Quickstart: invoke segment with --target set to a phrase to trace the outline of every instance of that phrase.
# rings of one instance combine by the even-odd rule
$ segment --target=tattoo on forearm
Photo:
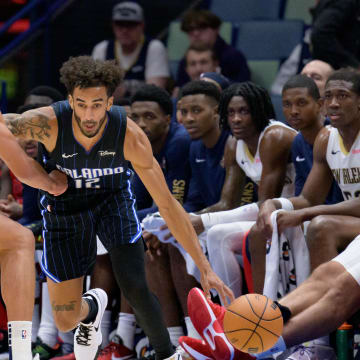
[[[52,302],[52,309],[54,312],[67,311],[74,311],[75,309],[75,305],[76,301],[71,301],[67,304],[57,304],[54,302]]]
[[[41,141],[45,139],[45,137],[50,137],[49,131],[51,128],[49,124],[49,119],[45,114],[35,113],[30,118],[29,114],[25,115],[11,114],[6,114],[5,121],[7,126],[14,136],[19,137],[26,137],[30,135],[32,139],[36,140]]]

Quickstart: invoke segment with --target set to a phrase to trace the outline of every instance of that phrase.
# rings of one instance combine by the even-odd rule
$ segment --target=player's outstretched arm
[[[55,148],[58,128],[56,116],[52,107],[48,106],[49,107],[44,107],[27,111],[21,114],[7,113],[9,114],[3,114],[3,118],[7,127],[15,137],[27,140],[35,140],[44,144],[47,150],[51,151]]]
[[[42,167],[33,159],[27,156],[7,127],[4,125],[2,116],[0,112],[0,156],[9,168],[21,182],[25,183],[30,186],[44,190],[54,195],[59,195],[66,191],[67,187],[67,179],[65,174],[55,171],[48,175]]]
[[[153,156],[151,146],[147,137],[143,132],[132,120],[128,119],[126,134],[124,145],[124,152],[125,158],[131,162],[135,170],[158,206],[160,212],[167,224],[171,232],[177,240],[192,257],[201,272],[201,283],[205,292],[209,295],[209,290],[212,288],[216,289],[224,302],[227,303],[226,296],[232,301],[234,298],[232,291],[226,287],[216,274],[212,270],[201,248],[195,232],[193,228],[188,215],[179,203],[174,199],[169,190],[160,167],[156,160]]]

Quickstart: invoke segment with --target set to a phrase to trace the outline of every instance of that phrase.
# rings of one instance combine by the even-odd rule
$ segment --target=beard
[[[82,126],[82,123],[80,118],[76,113],[74,109],[73,114],[74,112],[74,117],[82,134],[87,137],[90,138],[92,138],[96,136],[99,132],[106,119],[107,115],[105,111],[104,117],[100,120],[98,127],[95,129],[94,133],[88,134],[84,129]],[[85,121],[85,123],[92,124],[96,123],[93,121]]]

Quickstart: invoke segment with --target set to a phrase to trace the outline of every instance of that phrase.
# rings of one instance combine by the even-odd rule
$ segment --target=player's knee
[[[78,321],[74,318],[70,317],[69,314],[67,314],[60,312],[54,313],[53,311],[53,315],[56,326],[58,330],[62,332],[66,332],[71,331],[77,327],[78,323]]]
[[[20,250],[25,251],[25,250],[34,251],[35,245],[35,240],[32,231],[24,227],[18,227],[14,232],[14,237],[10,243],[9,244],[10,249],[16,250]]]
[[[318,251],[324,246],[329,246],[329,232],[331,232],[331,222],[327,216],[320,215],[314,218],[310,223],[308,227],[307,232],[306,238],[308,246],[310,253],[314,251]]]

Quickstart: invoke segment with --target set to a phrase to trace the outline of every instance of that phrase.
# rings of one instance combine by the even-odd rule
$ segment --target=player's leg
[[[209,257],[209,261],[214,271],[224,282],[228,286],[233,290],[235,297],[242,295],[242,278],[241,269],[236,254],[241,252],[243,238],[246,232],[250,229],[254,222],[236,222],[234,223],[214,225],[208,232],[207,237],[207,246]]]
[[[32,359],[31,350],[31,335],[32,323],[31,323],[34,305],[35,275],[34,253],[35,249],[35,242],[32,232],[4,216],[0,215],[0,228],[2,232],[0,239],[1,290],[4,301],[6,305],[8,320],[9,334],[11,346],[10,351],[14,360],[28,360]]]
[[[146,281],[144,261],[144,244],[140,238],[137,242],[123,245],[118,245],[109,251],[113,266],[115,276],[122,293],[126,298],[134,310],[138,321],[140,325],[143,329],[155,351],[158,359],[164,359],[172,355],[174,351],[171,344],[168,332],[165,326],[163,319],[160,305],[156,298],[150,291]]]
[[[347,247],[352,240],[360,233],[360,219],[349,216],[344,216],[322,215],[314,218],[310,223],[307,230],[306,239],[309,248],[311,265],[311,271],[321,264],[331,260]]]

